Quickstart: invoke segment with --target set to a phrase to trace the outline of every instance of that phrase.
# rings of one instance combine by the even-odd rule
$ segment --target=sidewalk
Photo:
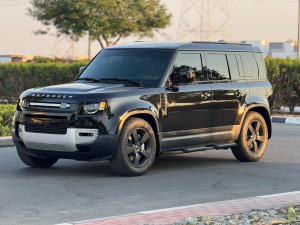
[[[12,137],[10,136],[6,136],[8,137],[0,137],[0,148],[7,147],[13,147],[14,145],[12,139]]]
[[[103,218],[60,224],[61,225],[72,225],[76,224],[83,225],[121,225],[125,224],[138,225],[149,224],[147,225],[171,224],[182,221],[186,217],[212,216],[210,217],[225,215],[230,215],[249,212],[253,209],[259,209],[264,210],[281,206],[295,205],[300,203],[300,191],[293,192],[247,198],[235,200],[211,203],[192,205],[158,210],[139,212],[134,214],[124,215],[113,217]]]
[[[292,124],[296,124],[300,125],[300,117],[290,117],[276,116],[272,116],[272,122],[283,123]]]

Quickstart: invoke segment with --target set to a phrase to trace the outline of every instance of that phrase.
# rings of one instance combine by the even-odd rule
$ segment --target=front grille
[[[64,119],[60,118],[42,117],[25,117],[25,131],[28,132],[38,133],[57,134],[62,134],[62,135],[67,133],[68,123],[66,118]]]
[[[39,133],[56,134],[66,134],[67,132],[67,127],[48,126],[45,125],[31,124],[25,124],[25,131],[28,132]]]
[[[37,102],[29,102],[29,107],[38,108],[48,108],[63,109],[67,109],[71,107],[71,104],[67,103],[53,103]]]

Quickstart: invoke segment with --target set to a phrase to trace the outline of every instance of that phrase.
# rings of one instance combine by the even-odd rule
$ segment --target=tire
[[[145,174],[150,168],[153,164],[155,158],[156,152],[156,141],[155,134],[152,128],[149,123],[142,119],[133,117],[128,119],[125,123],[121,130],[116,151],[114,155],[110,160],[110,164],[114,172],[120,175],[127,176],[139,176]]]
[[[31,167],[41,168],[45,168],[50,167],[55,164],[58,160],[58,158],[50,158],[34,157],[22,152],[21,151],[17,149],[17,152],[19,157],[22,161],[25,164]]]
[[[237,146],[232,148],[233,154],[237,160],[244,162],[252,162],[260,160],[264,154],[267,146],[268,138],[268,129],[265,121],[262,115],[256,112],[252,111],[247,113],[243,122],[238,140],[236,142]]]

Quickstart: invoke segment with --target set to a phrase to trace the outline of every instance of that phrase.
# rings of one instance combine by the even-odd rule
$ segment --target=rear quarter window
[[[251,52],[243,52],[241,53],[240,53],[242,61],[243,67],[244,72],[246,80],[247,79],[258,79],[258,67],[253,53]]]

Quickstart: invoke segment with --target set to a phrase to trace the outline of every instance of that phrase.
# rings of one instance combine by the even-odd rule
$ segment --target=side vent
[[[161,94],[160,93],[160,98],[161,106],[162,114],[163,116],[167,116],[167,94],[165,93]]]

